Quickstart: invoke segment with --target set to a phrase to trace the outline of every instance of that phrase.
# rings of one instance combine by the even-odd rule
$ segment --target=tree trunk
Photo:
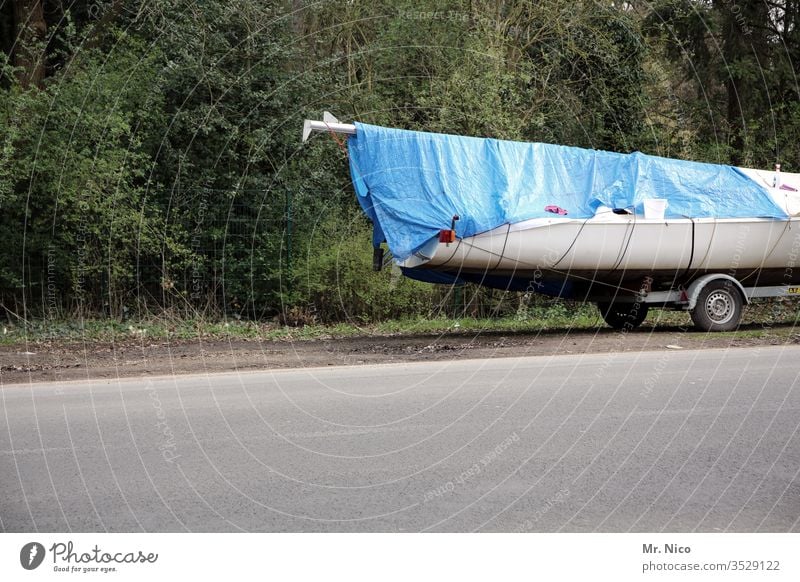
[[[42,87],[45,74],[45,48],[47,27],[42,6],[42,0],[14,0],[15,39],[13,54],[14,65],[21,68],[17,75],[20,84],[24,89],[33,86]]]
[[[742,100],[744,96],[741,92],[746,89],[740,82],[737,66],[742,56],[742,49],[741,34],[733,14],[723,2],[718,5],[722,20],[722,55],[724,59],[724,67],[723,71],[726,95],[726,111],[725,115],[729,133],[729,144],[732,149],[729,162],[734,165],[739,165],[742,161],[744,146],[744,133],[746,129],[745,117]]]
[[[13,47],[13,40],[15,36],[14,14],[14,10],[11,3],[0,0],[0,50],[7,55],[11,55]]]

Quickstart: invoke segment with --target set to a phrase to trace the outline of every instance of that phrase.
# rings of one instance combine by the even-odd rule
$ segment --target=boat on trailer
[[[417,132],[357,124],[342,124],[327,113],[322,121],[305,121],[303,140],[314,130],[347,134],[351,174],[361,206],[374,224],[375,267],[380,267],[384,240],[405,276],[424,281],[453,284],[468,282],[496,288],[537,293],[597,303],[605,322],[617,329],[631,329],[643,322],[649,307],[688,310],[697,328],[708,331],[732,330],[738,325],[743,307],[753,298],[800,295],[800,269],[794,270],[800,251],[800,174],[730,167],[635,154],[619,154],[559,146]]]

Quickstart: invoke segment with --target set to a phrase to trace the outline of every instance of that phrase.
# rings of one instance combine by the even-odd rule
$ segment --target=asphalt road
[[[460,361],[93,382],[3,386],[0,395],[0,529],[7,531],[651,531],[800,531],[800,347],[654,352]]]

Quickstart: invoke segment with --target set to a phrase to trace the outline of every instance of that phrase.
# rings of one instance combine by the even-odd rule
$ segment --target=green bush
[[[285,309],[298,308],[303,310],[308,318],[321,322],[341,321],[370,322],[407,315],[426,314],[431,310],[439,293],[437,287],[403,277],[397,267],[390,265],[378,272],[372,270],[371,229],[367,220],[354,212],[342,215],[330,214],[320,221],[316,228],[303,237],[305,243],[297,245],[300,256],[292,273],[293,289],[286,297]]]

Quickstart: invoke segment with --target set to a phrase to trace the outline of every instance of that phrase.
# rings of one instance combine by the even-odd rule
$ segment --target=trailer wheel
[[[609,326],[615,329],[633,329],[639,326],[645,319],[648,312],[648,308],[647,304],[641,303],[613,303],[599,302],[597,305],[604,320]]]
[[[722,280],[710,281],[699,293],[695,307],[691,312],[691,317],[696,327],[703,331],[730,331],[735,329],[739,323],[744,303],[744,299],[739,291],[730,281]]]

